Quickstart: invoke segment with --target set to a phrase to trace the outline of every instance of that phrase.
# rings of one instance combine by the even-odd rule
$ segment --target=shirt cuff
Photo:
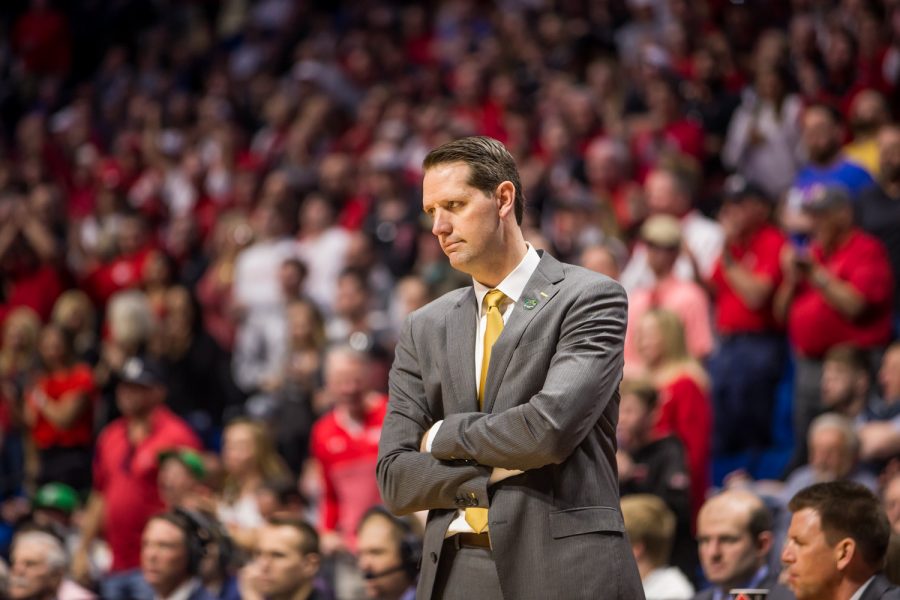
[[[443,422],[443,420],[439,420],[434,423],[431,427],[426,434],[425,452],[431,453],[433,441],[437,433]]]

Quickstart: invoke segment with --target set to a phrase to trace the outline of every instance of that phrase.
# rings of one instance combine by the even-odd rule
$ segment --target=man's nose
[[[439,237],[440,235],[450,233],[451,230],[449,222],[445,213],[439,209],[435,209],[433,216],[432,234]]]

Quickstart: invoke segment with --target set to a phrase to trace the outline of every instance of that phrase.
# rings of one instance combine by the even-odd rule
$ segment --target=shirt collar
[[[867,589],[872,583],[875,578],[874,574],[851,596],[849,600],[859,600],[863,595]]]
[[[490,288],[473,279],[473,284],[479,308],[481,307],[485,296],[491,289],[499,289],[513,304],[520,298],[529,280],[540,262],[540,257],[531,244],[527,243],[527,249],[526,254],[517,266],[494,288]]]
[[[164,598],[159,596],[155,596],[157,600],[188,600],[195,589],[199,586],[200,582],[199,578],[193,577],[186,581],[168,596]]]

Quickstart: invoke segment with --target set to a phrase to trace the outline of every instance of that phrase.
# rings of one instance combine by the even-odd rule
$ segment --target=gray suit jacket
[[[417,597],[430,599],[444,536],[458,509],[470,506],[490,507],[489,526],[494,558],[504,598],[519,600],[561,598],[568,600],[603,598],[643,599],[642,588],[620,514],[615,455],[615,439],[627,305],[624,291],[617,282],[579,267],[563,264],[545,253],[492,351],[482,413],[477,404],[474,357],[478,309],[472,287],[452,291],[409,316],[398,344],[390,378],[390,401],[380,444],[377,474],[385,504],[397,514],[429,509]],[[437,420],[444,420],[429,454],[417,451],[424,432]],[[526,471],[488,488],[492,466]]]
[[[896,600],[900,599],[900,589],[889,581],[884,575],[879,574],[862,595],[860,600]]]

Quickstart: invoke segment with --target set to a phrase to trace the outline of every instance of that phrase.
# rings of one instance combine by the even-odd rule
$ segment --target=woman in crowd
[[[51,320],[54,324],[61,328],[72,341],[76,357],[80,360],[93,365],[99,358],[97,351],[97,340],[96,313],[87,295],[81,290],[74,289],[64,292],[57,300],[53,309]]]
[[[685,448],[690,479],[692,513],[695,517],[704,500],[706,491],[710,485],[712,412],[709,395],[709,381],[705,370],[687,351],[683,326],[677,315],[669,311],[656,309],[645,314],[638,324],[637,337],[638,351],[648,370],[647,374],[656,386],[659,393],[659,417],[654,430],[660,435],[673,434],[680,439]]]
[[[39,460],[38,485],[53,482],[64,483],[80,491],[87,492],[91,486],[92,446],[93,440],[93,407],[96,399],[93,374],[90,366],[77,360],[72,340],[63,329],[51,323],[44,327],[40,337],[39,352],[41,367],[40,374],[28,390],[24,411],[25,422],[29,429]]]
[[[265,522],[260,512],[257,494],[267,481],[276,480],[286,477],[288,471],[282,459],[276,452],[270,432],[261,424],[245,418],[237,418],[226,426],[223,435],[222,460],[225,471],[225,482],[222,496],[218,509],[218,518],[226,527],[238,545],[249,549],[253,546],[256,529]]]

